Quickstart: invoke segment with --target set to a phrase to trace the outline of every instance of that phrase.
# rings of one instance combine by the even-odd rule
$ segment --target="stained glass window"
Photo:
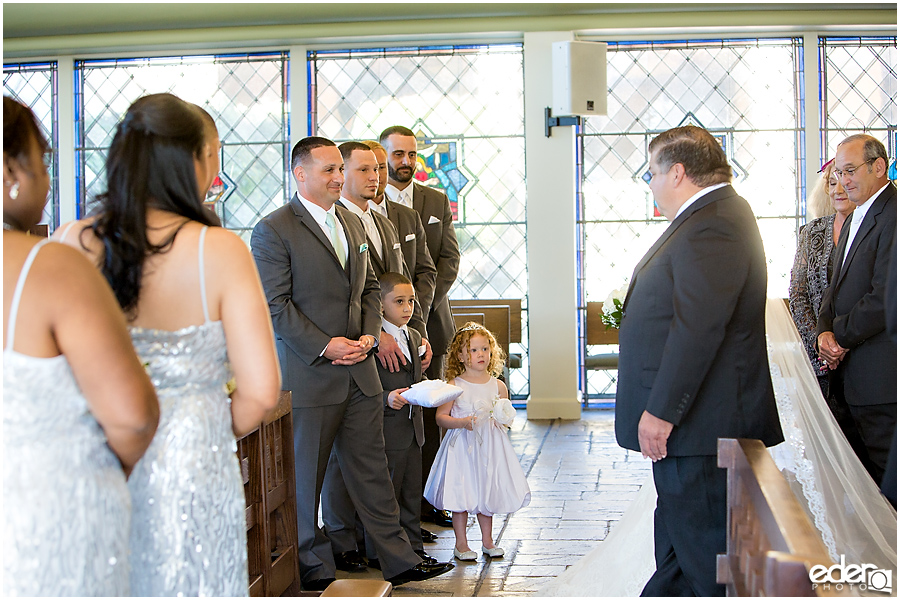
[[[57,96],[57,63],[38,63],[4,64],[4,94],[9,96],[30,107],[38,119],[43,135],[50,145],[50,159],[48,165],[51,184],[46,205],[40,222],[48,225],[51,234],[59,224],[59,187],[58,175],[59,167],[57,127],[58,127]]]
[[[417,176],[423,183],[446,190],[453,206],[462,257],[458,279],[450,294],[453,299],[523,299],[523,344],[513,344],[511,352],[523,355],[523,368],[510,372],[510,390],[515,398],[527,397],[527,283],[525,241],[524,81],[522,45],[505,45],[428,47],[309,52],[309,65],[314,132],[337,141],[375,139],[385,127],[400,124],[411,128],[419,137],[420,166]]]
[[[802,90],[798,84],[802,53],[798,39],[737,40],[609,43],[608,48],[608,117],[588,117],[579,138],[582,177],[578,205],[580,287],[585,301],[601,301],[631,276],[634,267],[668,224],[655,210],[652,195],[644,179],[649,163],[647,145],[656,134],[682,124],[704,126],[720,139],[734,169],[734,188],[748,200],[756,214],[766,250],[769,272],[769,294],[786,296],[801,215],[799,209],[803,186],[800,151]],[[614,398],[617,371],[585,371],[582,386],[587,398]],[[602,348],[582,348],[588,355]]]
[[[105,191],[105,158],[117,124],[131,103],[141,96],[152,93],[169,92],[205,108],[216,120],[222,145],[221,155],[222,191],[217,211],[226,227],[239,233],[247,240],[258,219],[286,202],[289,192],[289,157],[287,52],[253,54],[81,61],[76,62],[77,102],[76,155],[80,216],[99,192]]]

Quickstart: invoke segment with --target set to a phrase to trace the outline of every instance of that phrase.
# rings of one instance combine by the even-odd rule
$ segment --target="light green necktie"
[[[344,247],[339,234],[334,216],[329,212],[327,212],[325,222],[330,231],[331,242],[333,246],[342,267],[345,267],[346,260]]]

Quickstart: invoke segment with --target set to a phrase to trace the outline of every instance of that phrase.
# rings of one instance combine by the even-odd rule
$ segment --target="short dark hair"
[[[298,164],[307,162],[310,156],[312,150],[320,147],[337,146],[334,142],[326,138],[314,136],[310,136],[300,140],[292,149],[291,160],[291,169],[295,169]]]
[[[706,187],[722,183],[730,183],[732,179],[732,169],[720,144],[708,131],[700,127],[689,125],[668,130],[660,134],[650,142],[649,151],[655,154],[656,163],[661,172],[666,172],[675,164],[683,164],[687,178],[699,187]]]
[[[871,172],[871,165],[879,158],[884,160],[886,169],[889,166],[887,153],[884,145],[876,138],[867,134],[854,134],[847,137],[840,142],[837,146],[858,141],[864,141],[863,151],[865,160],[868,165],[869,172]]]
[[[415,137],[414,132],[410,129],[402,126],[397,125],[389,127],[382,131],[379,137],[379,142],[383,144],[387,138],[391,135],[400,134],[398,135],[409,137]]]
[[[392,292],[397,285],[412,285],[411,281],[404,275],[400,273],[391,271],[386,271],[378,279],[381,291],[381,295],[382,299],[388,294]]]
[[[31,139],[33,139],[42,154],[48,150],[49,146],[41,131],[38,121],[32,110],[9,96],[3,96],[3,151],[5,161],[15,160],[22,169],[31,174],[31,170],[41,166],[29,164],[29,156]]]
[[[372,150],[366,144],[356,141],[349,141],[341,144],[338,147],[345,162],[350,158],[353,152],[357,150],[366,151]]]

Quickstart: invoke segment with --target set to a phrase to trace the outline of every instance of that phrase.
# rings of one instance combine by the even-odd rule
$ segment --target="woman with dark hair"
[[[267,303],[249,249],[238,236],[217,226],[218,220],[201,202],[218,170],[218,135],[195,107],[168,93],[142,97],[131,106],[116,131],[107,160],[108,191],[100,197],[96,215],[59,233],[94,259],[110,283],[130,322],[133,343],[156,385],[161,405],[160,427],[152,445],[129,479],[134,505],[132,532],[132,593],[144,596],[244,596],[249,593],[243,483],[235,451],[235,437],[254,429],[277,401],[280,377]],[[225,386],[233,372],[237,388],[229,397]]]
[[[124,318],[108,285],[85,258],[70,248],[25,234],[40,219],[50,186],[43,155],[49,150],[31,110],[6,96],[3,100],[3,296],[4,300],[3,409],[3,532],[4,536],[3,569],[4,593],[13,596],[128,596],[128,536],[131,507],[125,478],[152,441],[160,410],[153,387],[131,345]]]

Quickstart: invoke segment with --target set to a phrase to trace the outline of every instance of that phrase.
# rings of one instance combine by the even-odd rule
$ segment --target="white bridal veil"
[[[871,563],[896,573],[897,513],[885,499],[852,450],[825,402],[798,333],[782,299],[768,299],[766,321],[770,369],[785,441],[769,450],[813,522],[836,563],[843,554],[847,564]],[[637,596],[655,569],[653,553],[653,513],[656,498],[652,480],[648,478],[638,495],[604,542],[536,593],[541,596]]]

